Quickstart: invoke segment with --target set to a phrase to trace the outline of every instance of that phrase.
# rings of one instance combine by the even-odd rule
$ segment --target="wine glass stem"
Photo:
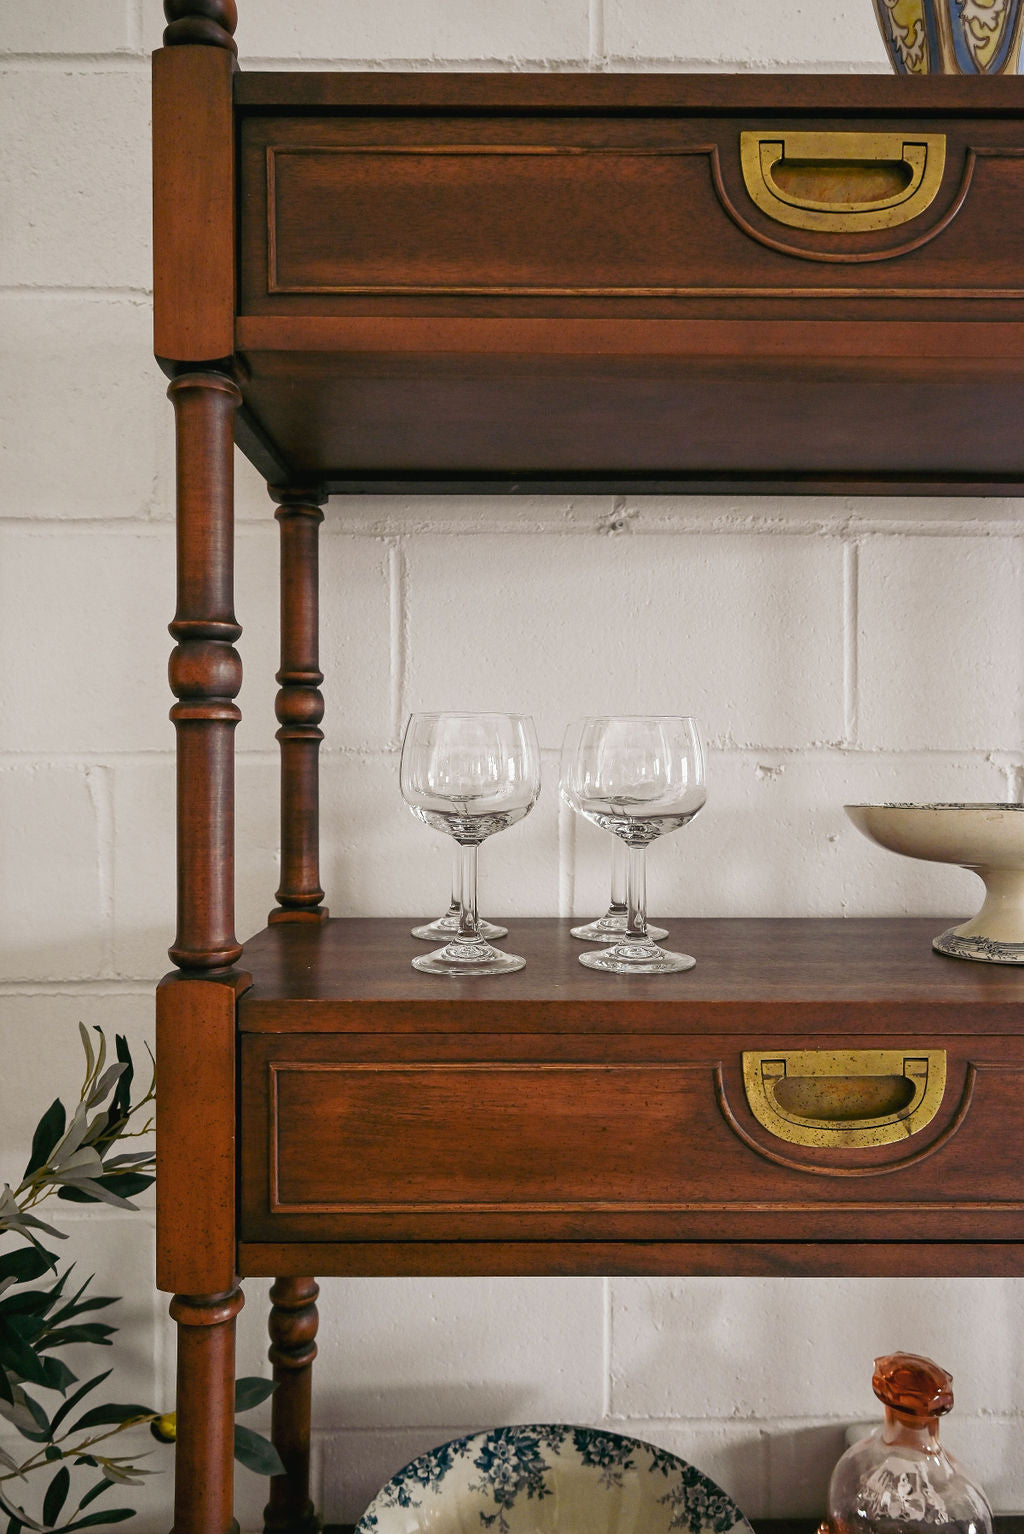
[[[452,889],[450,905],[446,915],[455,918],[459,917],[461,908],[462,865],[462,849],[456,844],[454,851],[452,867]]]
[[[457,936],[460,941],[478,942],[479,936],[477,882],[477,844],[460,845],[459,931]]]
[[[627,850],[627,901],[628,905],[627,928],[627,937],[636,940],[647,940],[646,907],[646,878],[645,847],[628,845]]]
[[[614,845],[612,862],[610,914],[625,914],[627,910],[626,881],[626,846],[617,835],[614,839]]]

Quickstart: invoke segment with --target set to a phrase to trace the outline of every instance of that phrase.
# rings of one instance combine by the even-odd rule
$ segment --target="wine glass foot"
[[[695,967],[696,961],[692,956],[660,949],[653,942],[635,941],[624,941],[599,951],[580,955],[580,963],[587,967],[619,974],[635,974],[644,975],[686,971]]]
[[[411,936],[421,940],[433,942],[444,942],[455,937],[459,929],[459,912],[450,912],[431,923],[411,928]],[[508,935],[508,928],[481,919],[478,924],[480,936],[489,941],[503,938]]]
[[[625,913],[609,912],[604,916],[588,924],[570,929],[570,935],[575,939],[586,942],[599,942],[618,943],[627,935],[627,917]],[[648,925],[647,930],[652,942],[658,942],[668,936],[667,930],[653,925]]]
[[[427,955],[419,956],[411,961],[413,967],[421,972],[456,977],[470,977],[511,973],[524,967],[526,962],[522,957],[497,950],[483,939],[476,941],[453,941]]]

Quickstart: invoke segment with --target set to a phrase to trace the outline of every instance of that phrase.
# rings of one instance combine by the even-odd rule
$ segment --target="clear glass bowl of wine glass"
[[[624,938],[600,951],[580,955],[582,965],[621,974],[654,974],[688,970],[697,962],[692,956],[663,950],[652,939],[646,925],[646,849],[652,842],[689,824],[706,802],[706,773],[704,753],[696,720],[687,716],[610,716],[585,719],[574,734],[574,743],[562,755],[561,794],[576,812],[619,837],[627,847],[627,929]]]
[[[492,713],[418,713],[410,716],[403,741],[400,775],[402,795],[415,816],[430,827],[454,837],[461,861],[459,929],[441,948],[412,960],[413,967],[428,974],[474,976],[508,973],[524,967],[525,959],[493,948],[481,933],[477,908],[477,852],[483,841],[521,821],[534,806],[540,791],[540,754],[532,718],[524,715]]]
[[[607,912],[585,924],[570,928],[570,935],[576,940],[589,943],[615,943],[625,938],[628,930],[628,905],[626,895],[627,857],[625,844],[620,838],[613,836],[610,899]],[[567,727],[562,746],[560,780],[563,800],[565,797],[565,786],[569,775],[567,769],[574,757],[582,724],[578,720]],[[666,929],[648,923],[648,936],[656,943],[668,936]]]

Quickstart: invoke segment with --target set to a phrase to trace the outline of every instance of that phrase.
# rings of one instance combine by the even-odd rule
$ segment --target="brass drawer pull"
[[[794,1144],[819,1147],[860,1148],[896,1143],[922,1130],[934,1117],[942,1100],[946,1077],[946,1051],[937,1049],[912,1052],[893,1049],[835,1051],[821,1050],[743,1052],[743,1077],[748,1104],[757,1121],[778,1138]]]
[[[945,134],[854,133],[746,132],[740,135],[740,160],[747,191],[757,206],[773,220],[798,229],[847,233],[896,227],[915,218],[929,207],[939,191],[945,163],[946,143]]]

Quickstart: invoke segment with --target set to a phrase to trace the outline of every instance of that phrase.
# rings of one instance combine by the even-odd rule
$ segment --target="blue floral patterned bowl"
[[[645,1442],[600,1429],[560,1425],[508,1426],[451,1441],[410,1462],[380,1490],[356,1527],[355,1534],[480,1534],[493,1529],[498,1534],[710,1534],[751,1534],[750,1525],[733,1501],[708,1477],[678,1457]]]

